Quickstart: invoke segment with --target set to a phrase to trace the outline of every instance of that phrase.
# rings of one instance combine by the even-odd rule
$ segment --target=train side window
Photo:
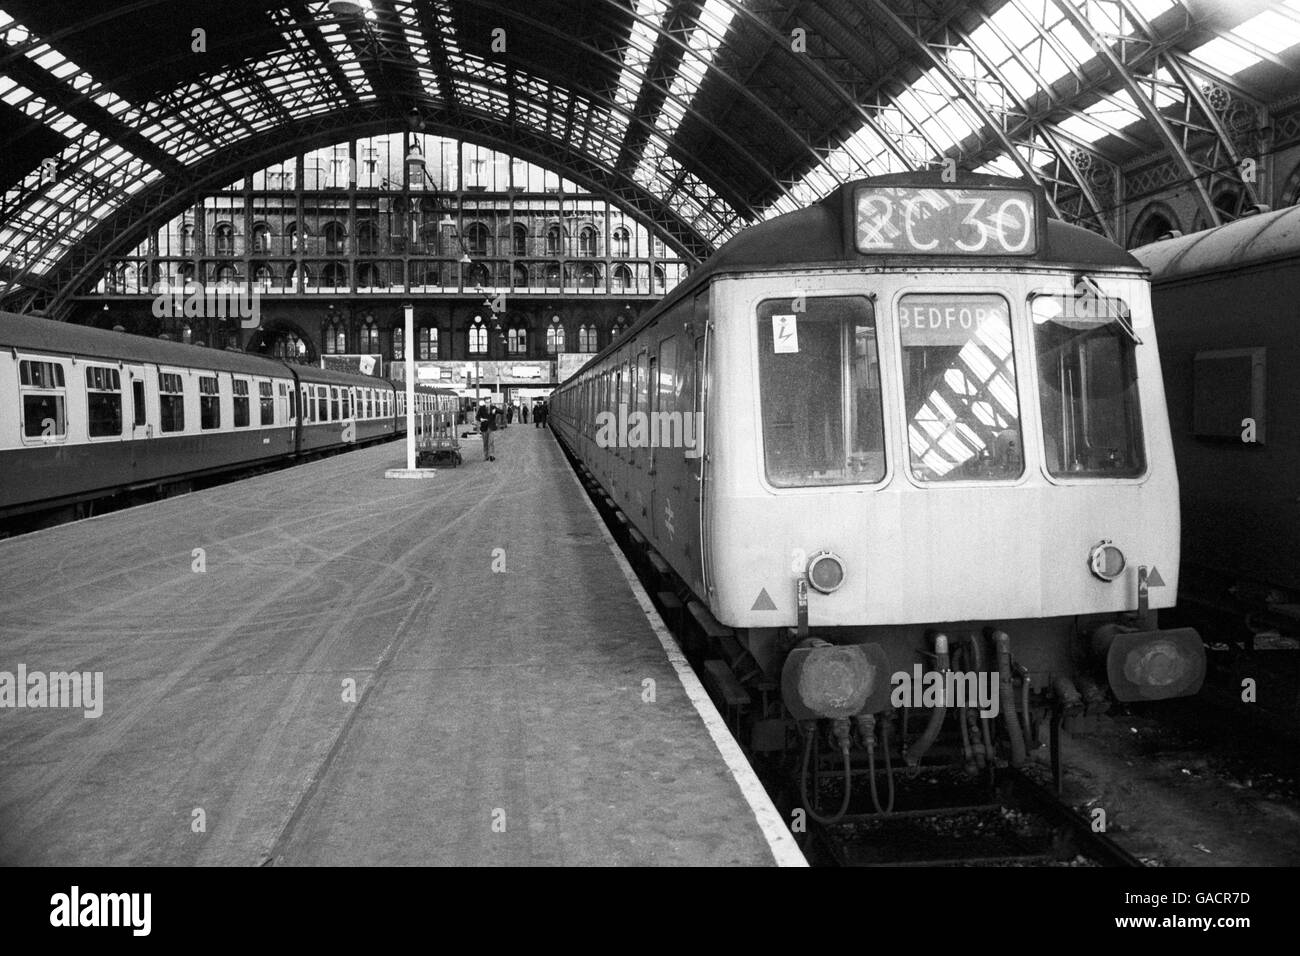
[[[1024,473],[1023,443],[1009,305],[999,294],[908,294],[899,301],[898,312],[904,376],[904,395],[910,468],[914,479],[923,482],[962,480],[1014,480]]]
[[[648,352],[643,350],[637,358],[636,399],[636,409],[647,414],[651,410],[649,405],[651,390],[650,368],[652,361],[649,357]]]
[[[160,414],[160,432],[182,432],[185,428],[185,415],[183,385],[181,374],[159,372]]]
[[[251,419],[250,412],[250,405],[249,384],[247,380],[235,379],[232,381],[233,397],[233,426],[237,428],[242,427],[249,427]]]
[[[329,421],[329,412],[328,389],[323,386],[316,386],[316,392],[317,396],[315,421],[321,422],[325,422]]]
[[[807,297],[804,310],[796,310],[792,298],[760,302],[757,315],[759,378],[765,470],[771,484],[781,487],[875,483],[885,476],[885,462],[880,377],[874,308],[867,297]],[[699,395],[701,375],[697,372],[695,388]]]
[[[120,437],[123,423],[122,408],[123,399],[118,369],[90,365],[86,370],[88,433],[90,437]]]
[[[215,377],[200,376],[199,381],[200,409],[200,427],[204,430],[218,429],[221,425],[219,380]]]
[[[22,428],[24,437],[46,440],[66,437],[66,392],[63,368],[57,363],[25,360],[20,363],[20,388],[22,399]]]
[[[1046,464],[1050,475],[1068,478],[1125,478],[1141,476],[1145,468],[1134,338],[1127,305],[1119,300],[1090,296],[1038,295],[1031,302],[1038,366]]]
[[[274,391],[271,382],[259,382],[259,421],[261,426],[269,426],[274,424]],[[278,389],[280,396],[288,398],[290,419],[296,417],[295,399],[295,393],[287,388],[284,383],[278,383]]]
[[[340,391],[338,387],[330,387],[330,420],[335,421],[340,420]]]
[[[146,409],[145,384],[142,380],[132,379],[133,423],[135,427],[142,427],[146,425]]]

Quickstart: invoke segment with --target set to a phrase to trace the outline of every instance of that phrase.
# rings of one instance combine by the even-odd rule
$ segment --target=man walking
[[[478,409],[477,418],[483,444],[483,455],[485,461],[494,461],[494,435],[496,428],[496,410],[487,403],[481,403]]]

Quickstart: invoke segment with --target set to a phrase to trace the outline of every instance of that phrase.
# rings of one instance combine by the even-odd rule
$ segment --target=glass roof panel
[[[1265,10],[1234,28],[1229,32],[1273,54],[1279,54],[1300,42],[1300,23],[1275,10]]]
[[[1212,68],[1230,75],[1234,75],[1260,62],[1260,57],[1245,50],[1222,37],[1217,37],[1191,51],[1191,56]]]

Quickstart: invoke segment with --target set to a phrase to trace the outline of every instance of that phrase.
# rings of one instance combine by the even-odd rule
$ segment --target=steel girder
[[[868,0],[868,4],[898,33],[902,33],[909,38],[913,45],[957,92],[960,97],[969,105],[984,125],[1001,144],[1007,153],[1031,182],[1041,186],[1042,180],[1037,169],[1023,156],[1002,126],[987,109],[977,94],[952,68],[945,57],[939,55],[929,43],[925,42],[911,31],[905,25],[882,0]],[[1054,215],[1061,216],[1055,196],[1048,192],[1048,200]],[[953,135],[952,140],[961,139]]]
[[[98,280],[108,261],[139,244],[146,231],[182,212],[205,194],[275,161],[338,140],[343,133],[352,138],[404,129],[406,118],[395,113],[389,104],[373,103],[310,118],[245,140],[188,170],[184,180],[167,179],[140,193],[78,244],[53,273],[22,285],[41,285],[23,303],[27,312],[36,308],[55,318],[63,317],[73,297]],[[462,139],[505,152],[559,172],[622,209],[647,226],[689,262],[698,264],[713,249],[685,220],[660,200],[615,170],[548,138],[515,128],[494,117],[463,110],[453,113],[425,108],[427,132]],[[22,302],[21,292],[13,302]]]
[[[1181,64],[1165,55],[1149,25],[1139,19],[1127,0],[1054,0],[1055,5],[1109,66],[1160,141],[1163,147],[1193,190],[1209,225],[1221,225],[1222,217],[1211,196],[1207,175],[1225,172],[1213,161],[1221,150],[1236,158],[1236,150],[1202,95]],[[1155,103],[1156,86],[1177,89],[1182,95],[1184,115],[1180,118],[1165,114]],[[1119,34],[1113,36],[1102,33],[1087,14],[1090,6],[1103,4],[1118,14]],[[1195,134],[1210,134],[1215,140],[1210,163],[1200,162],[1193,153],[1190,140]],[[1152,60],[1149,76],[1141,76],[1134,67],[1140,59]],[[1158,72],[1163,66],[1176,81],[1171,85],[1159,79]],[[1238,171],[1237,182],[1253,197],[1253,185],[1242,182]],[[1193,110],[1202,110],[1202,121],[1198,124]],[[1145,87],[1151,85],[1151,94]]]
[[[198,130],[206,141],[221,143],[225,138],[211,116],[198,113],[188,108],[188,97],[199,91],[205,94],[205,102],[215,104],[224,115],[244,129],[245,134],[252,134],[253,128],[244,117],[234,112],[220,95],[220,90],[215,89],[207,77],[203,77],[184,88],[159,97],[159,101],[174,116]],[[722,228],[727,228],[735,221],[736,213],[716,210],[711,197],[694,195],[695,202],[700,208],[713,209],[715,220],[724,224]],[[508,73],[510,80],[505,84],[488,84],[504,90],[509,114],[514,116],[518,91],[518,87],[513,73]],[[774,175],[752,152],[743,148],[729,137],[725,137],[728,144],[737,154],[756,164],[766,177],[770,178]],[[525,16],[524,20],[532,27],[539,29],[571,44],[572,38],[566,36],[553,26]],[[578,91],[581,96],[595,102],[607,111],[622,111],[610,100],[587,91]],[[385,54],[380,49],[378,57],[387,61],[390,57],[395,64],[408,65],[411,61],[409,55],[394,49]],[[747,218],[753,219],[756,213],[745,204],[744,199],[733,194],[730,198],[733,208],[739,205],[739,212]],[[281,17],[281,25],[288,29],[304,31],[309,27],[314,30],[314,21],[288,23]],[[608,54],[585,44],[578,44],[585,54],[599,56],[612,60]],[[686,151],[678,149],[678,153],[697,168],[705,168],[699,159]],[[445,81],[444,88],[454,90],[449,71],[444,69],[438,76]],[[27,258],[38,262],[48,251],[48,246]],[[569,111],[573,109],[575,102],[575,94],[565,91]],[[322,65],[331,64],[337,68],[339,62],[331,56],[323,61]],[[182,53],[170,58],[169,62],[184,60],[189,54]],[[502,9],[503,14],[519,19],[519,12]],[[691,242],[688,246],[697,251],[691,255],[699,255],[699,243]],[[456,109],[457,100],[453,99],[446,104],[447,108]],[[687,113],[695,113],[689,103],[682,106]],[[351,92],[351,86],[344,81],[341,89]],[[628,114],[628,123],[636,121],[637,117]],[[596,116],[595,111],[587,111],[588,118]],[[250,33],[247,38],[251,40],[260,34]],[[553,81],[546,79],[547,86],[553,86]],[[672,196],[664,197],[669,204]],[[137,6],[149,6],[148,1]],[[582,142],[586,141],[588,135],[583,135]],[[470,74],[459,74],[471,79]],[[33,184],[39,189],[39,180]],[[482,78],[476,78],[477,82],[483,83]],[[705,246],[710,246],[707,240]]]

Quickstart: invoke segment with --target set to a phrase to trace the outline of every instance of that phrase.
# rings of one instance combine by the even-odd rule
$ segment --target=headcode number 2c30
[[[965,253],[1013,254],[1025,251],[1033,236],[1033,214],[1028,203],[1020,197],[1010,197],[1003,200],[991,215],[979,216],[989,202],[984,197],[956,197],[955,203],[968,208],[960,223],[961,235],[973,229],[977,235],[973,241],[967,242],[958,237],[951,242],[956,249]],[[901,228],[893,223],[897,205],[887,196],[877,194],[863,197],[859,210],[859,220],[863,231],[859,243],[861,249],[896,250],[901,244],[886,234],[886,230],[892,230],[903,238],[902,251],[933,252],[940,244],[936,237],[923,242],[916,234],[918,208],[924,206],[937,211],[939,207],[926,196],[909,197],[902,201]]]

